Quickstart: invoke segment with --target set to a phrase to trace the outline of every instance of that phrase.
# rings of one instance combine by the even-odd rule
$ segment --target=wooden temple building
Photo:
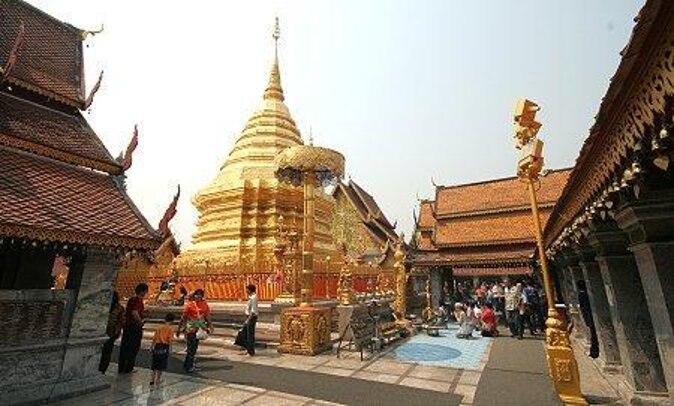
[[[150,226],[124,191],[124,172],[129,167],[130,155],[121,162],[114,160],[81,113],[91,104],[94,91],[86,96],[83,72],[83,41],[89,33],[62,22],[20,0],[1,0],[0,5],[0,331],[0,404],[43,402],[108,386],[98,370],[101,345],[107,338],[105,332],[114,280],[118,270],[120,257],[132,250],[139,252],[156,249],[160,244],[159,234]],[[65,279],[54,286],[53,269],[62,269],[66,262],[68,270]]]
[[[425,279],[430,276],[433,307],[437,306],[442,296],[453,289],[455,280],[471,280],[475,285],[481,280],[501,280],[507,277],[515,279],[531,276],[532,262],[536,247],[530,203],[525,185],[515,177],[451,186],[436,186],[435,200],[422,200],[419,207],[412,253],[408,259],[415,280],[414,287],[416,291],[424,291]],[[541,181],[539,192],[539,205],[543,224],[547,220],[569,176],[570,169],[552,170]]]
[[[592,310],[592,323],[598,337],[600,351],[596,363],[611,378],[626,404],[674,405],[674,193],[674,100],[674,2],[666,0],[647,0],[637,17],[630,40],[621,53],[622,58],[599,107],[599,111],[579,154],[566,186],[550,216],[544,233],[548,257],[552,258],[554,269],[565,281],[563,291],[566,301],[574,306],[578,304],[578,291],[586,284]],[[582,341],[591,342],[592,329],[580,327]]]
[[[242,301],[246,299],[245,286],[250,283],[257,284],[259,300],[274,301],[284,292],[284,281],[290,280],[288,273],[299,267],[299,247],[303,226],[303,188],[280,182],[275,175],[275,158],[283,149],[304,144],[302,136],[286,104],[281,81],[278,47],[276,47],[261,105],[250,117],[211,183],[199,191],[192,201],[198,212],[197,228],[190,246],[178,253],[173,244],[163,244],[161,250],[147,257],[125,261],[115,286],[125,297],[139,281],[150,281],[151,293],[164,281],[175,280],[176,286],[183,286],[190,291],[204,287],[208,299],[218,301]],[[392,268],[394,251],[392,242],[398,239],[393,226],[381,211],[374,198],[353,181],[336,184],[332,192],[319,187],[316,196],[314,295],[316,299],[336,299],[339,274],[347,259],[356,269],[353,282],[358,291],[375,291],[379,270]],[[277,44],[279,38],[278,25],[273,37]],[[342,247],[346,246],[346,258]]]

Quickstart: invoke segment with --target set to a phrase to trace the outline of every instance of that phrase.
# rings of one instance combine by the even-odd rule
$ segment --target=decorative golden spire
[[[271,68],[268,85],[264,94],[264,99],[275,99],[280,101],[284,101],[284,97],[282,88],[278,60],[278,41],[280,37],[279,17],[276,17],[274,30],[272,36],[275,42],[275,52],[274,61]]]

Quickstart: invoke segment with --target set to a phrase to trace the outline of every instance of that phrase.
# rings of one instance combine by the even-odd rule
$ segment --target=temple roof
[[[535,232],[533,226],[531,210],[520,210],[501,213],[468,217],[455,218],[450,220],[438,220],[434,241],[436,247],[470,245],[483,245],[499,243],[515,243],[525,241],[534,241]],[[544,225],[549,216],[549,210],[541,210],[541,221]]]
[[[132,202],[109,175],[10,148],[0,146],[0,232],[1,236],[50,241],[145,249],[158,248],[159,237]]]
[[[66,162],[112,173],[119,173],[121,169],[120,165],[113,159],[103,144],[79,112],[64,112],[31,102],[0,91],[0,144],[6,145],[25,150]]]
[[[496,245],[480,247],[461,247],[450,250],[424,251],[416,251],[413,255],[415,263],[428,265],[439,264],[450,264],[454,266],[475,266],[482,267],[497,264],[512,264],[521,265],[529,262],[534,251],[534,244],[531,242],[506,245]]]
[[[435,224],[434,201],[426,200],[422,200],[420,203],[419,218],[418,216],[417,227],[419,229],[432,229]]]
[[[340,191],[346,196],[358,213],[363,223],[374,235],[383,245],[390,240],[397,240],[398,236],[395,230],[395,226],[390,223],[373,197],[357,184],[352,179],[347,182],[340,182],[333,193],[333,196]]]
[[[148,223],[126,194],[120,179],[110,175],[122,175],[122,167],[112,157],[78,110],[84,106],[83,95],[84,86],[81,45],[83,32],[50,16],[21,0],[0,0],[0,63],[5,81],[0,92],[0,237],[138,249],[156,249],[160,242],[159,235]],[[7,59],[14,61],[7,66]]]
[[[515,177],[453,186],[437,186],[436,191],[436,201],[421,200],[416,235],[417,250],[413,255],[412,262],[416,264],[462,266],[483,268],[504,267],[509,269],[525,266],[535,249],[534,229],[526,186]],[[570,169],[552,170],[542,179],[538,192],[541,221],[544,225],[570,173]]]
[[[453,186],[441,186],[436,189],[436,199],[435,208],[437,217],[469,215],[495,211],[503,212],[528,207],[530,203],[526,187],[517,177],[506,178]],[[562,169],[549,172],[541,181],[542,185],[538,192],[538,200],[540,206],[554,204],[558,199],[570,173],[570,169]]]
[[[23,43],[17,55],[16,63],[8,81],[13,84],[75,107],[82,107],[84,100],[84,86],[82,48],[82,31],[51,16],[21,0],[3,0],[0,5],[0,72],[5,67],[15,40],[20,30],[20,23],[24,24]]]
[[[655,112],[663,109],[665,97],[673,94],[671,82],[663,72],[672,72],[671,57],[671,34],[673,27],[674,3],[670,0],[647,0],[634,19],[635,23],[629,41],[620,53],[621,59],[618,67],[600,104],[598,112],[578,155],[574,169],[544,232],[545,244],[550,245],[558,237],[565,227],[569,225],[614,181],[619,181],[635,144],[647,133],[646,128],[655,124]]]

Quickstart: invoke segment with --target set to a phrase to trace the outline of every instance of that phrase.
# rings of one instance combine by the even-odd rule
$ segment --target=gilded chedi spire
[[[273,36],[276,48],[268,82],[261,105],[250,117],[214,180],[192,199],[199,213],[196,232],[193,236],[193,244],[177,260],[178,270],[205,272],[204,267],[210,267],[209,272],[216,271],[227,265],[233,266],[237,264],[250,271],[264,271],[273,264],[273,252],[279,218],[294,219],[297,229],[302,227],[302,189],[279,183],[275,176],[274,157],[286,148],[302,144],[301,135],[285,103],[280,74],[278,52],[278,40],[280,36],[277,19]],[[324,198],[318,199],[317,238],[317,248],[329,249],[331,243],[329,229],[330,220],[323,218],[331,213],[332,199],[322,194]]]
[[[274,99],[282,102],[285,100],[281,84],[278,56],[278,41],[280,38],[280,29],[278,16],[276,18],[274,31],[272,36],[273,36],[275,43],[275,51],[273,65],[272,63],[268,85],[264,94],[264,99]]]

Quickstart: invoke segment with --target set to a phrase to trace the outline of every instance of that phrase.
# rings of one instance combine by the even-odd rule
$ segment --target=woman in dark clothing
[[[119,302],[119,294],[114,290],[106,329],[106,335],[108,336],[108,340],[103,344],[100,362],[99,365],[99,371],[104,374],[105,374],[109,365],[115,341],[119,338],[124,322],[124,307]]]
[[[255,328],[258,316],[258,301],[256,293],[256,286],[251,284],[246,287],[249,298],[245,313],[247,317],[243,327],[236,336],[235,344],[243,348],[249,356],[255,356]]]
[[[136,286],[135,291],[136,295],[129,299],[126,308],[125,317],[125,321],[120,348],[118,368],[118,373],[122,374],[132,372],[135,365],[135,360],[141,344],[143,332],[143,327],[145,315],[144,308],[144,298],[148,291],[148,284],[141,283]]]

